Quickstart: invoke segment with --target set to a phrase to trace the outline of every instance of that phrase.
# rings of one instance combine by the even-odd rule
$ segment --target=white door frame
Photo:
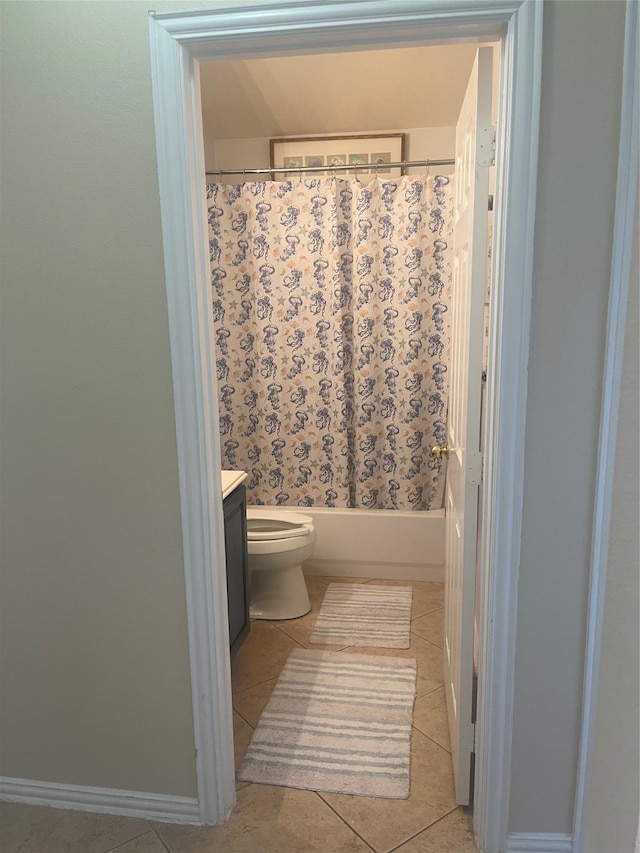
[[[501,39],[502,50],[498,131],[496,147],[496,184],[484,482],[483,487],[481,610],[474,830],[481,850],[503,851],[506,840],[509,799],[517,588],[520,557],[526,399],[537,164],[543,4],[533,0],[334,0],[289,0],[251,5],[240,3],[205,12],[150,15],[152,75],[176,417],[199,811],[202,824],[222,823],[235,803],[230,673],[224,560],[217,394],[214,362],[198,62],[204,60],[308,53]]]

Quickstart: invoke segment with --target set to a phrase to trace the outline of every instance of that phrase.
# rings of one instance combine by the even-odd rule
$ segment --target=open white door
[[[482,478],[482,460],[480,443],[484,289],[486,269],[489,171],[493,154],[493,131],[491,125],[491,94],[492,48],[479,48],[456,127],[456,150],[453,276],[450,387],[447,439],[448,466],[445,496],[446,518],[445,625],[444,681],[451,741],[457,803],[468,804],[470,797],[471,756],[474,748],[474,727],[472,723],[473,681],[473,633],[479,486]]]

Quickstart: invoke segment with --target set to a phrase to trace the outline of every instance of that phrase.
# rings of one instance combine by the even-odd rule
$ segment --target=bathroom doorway
[[[535,4],[527,2],[508,10],[501,4],[479,11],[473,4],[453,18],[446,6],[418,13],[411,3],[381,3],[388,16],[383,21],[369,3],[359,4],[355,19],[333,5],[290,4],[275,23],[268,6],[250,11],[251,28],[242,9],[190,16],[158,16],[152,20],[157,127],[172,344],[177,399],[193,688],[198,754],[198,782],[202,822],[220,822],[233,804],[233,771],[229,745],[231,725],[224,608],[214,590],[223,588],[220,506],[213,475],[219,475],[219,444],[215,422],[215,381],[211,374],[207,258],[201,194],[203,165],[198,110],[198,60],[225,50],[265,55],[266,43],[276,53],[311,52],[334,45],[339,31],[341,46],[446,42],[470,38],[478,42],[500,37],[503,46],[501,100],[497,147],[497,208],[492,338],[490,342],[491,382],[487,397],[487,441],[485,469],[481,606],[478,759],[480,783],[476,791],[476,831],[484,846],[491,846],[503,829],[508,795],[509,714],[513,672],[506,650],[513,647],[512,640],[521,489],[520,481],[526,360],[535,170],[531,141],[537,137],[541,20]],[[197,282],[185,292],[184,282]]]
[[[315,575],[443,582],[445,531],[468,577],[449,570],[447,635],[423,637],[448,650],[447,703],[458,804],[469,805],[473,734],[472,709],[475,561],[479,475],[467,488],[466,509],[447,487],[447,519],[442,516],[448,463],[459,471],[471,463],[462,453],[480,455],[481,375],[486,374],[488,230],[492,127],[497,119],[498,66],[491,48],[470,44],[211,62],[200,67],[213,303],[223,468],[247,471],[248,503],[307,513],[319,530],[312,561],[305,570]],[[388,169],[377,175],[361,153],[362,168],[326,176],[310,170],[326,163],[321,151],[388,144],[401,137],[407,178]],[[298,168],[282,174],[268,172],[279,131],[289,145],[316,151],[314,158],[297,158]],[[475,194],[483,200],[463,219],[462,206],[473,198],[474,186],[452,192],[453,173],[474,177]],[[476,268],[474,300],[461,298],[466,268]],[[275,616],[279,630],[304,643],[305,632]],[[481,253],[472,263],[454,260],[455,245]],[[399,97],[414,77],[425,81],[418,96]],[[483,155],[471,167],[463,162],[476,141]],[[441,608],[430,615],[415,611],[423,626],[444,616]],[[428,530],[437,523],[439,539],[428,553]],[[249,655],[246,646],[231,673],[236,677]],[[479,232],[475,240],[463,239],[465,221]],[[341,80],[356,79],[359,85],[340,91]],[[382,554],[387,542],[394,545],[386,566]],[[446,440],[447,422],[457,425]],[[386,523],[386,543],[378,541]],[[312,137],[319,127],[328,135]]]

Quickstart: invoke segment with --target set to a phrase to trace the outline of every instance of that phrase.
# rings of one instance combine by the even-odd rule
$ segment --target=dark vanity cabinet
[[[231,658],[237,652],[249,631],[249,603],[246,514],[246,488],[241,484],[223,500],[228,610]]]

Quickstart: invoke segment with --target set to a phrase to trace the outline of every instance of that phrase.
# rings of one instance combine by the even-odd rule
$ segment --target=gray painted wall
[[[518,614],[510,830],[518,832],[571,832],[583,683],[583,665],[596,462],[598,439],[620,118],[620,94],[625,5],[617,2],[545,3],[540,142],[526,440],[524,509]]]
[[[640,469],[639,382],[639,289],[640,273],[638,250],[640,223],[636,207],[635,247],[630,281],[631,286],[627,308],[620,406],[615,463],[615,476],[600,668],[600,686],[595,723],[595,735],[586,809],[585,853],[632,853],[637,832],[640,802],[640,703],[639,688],[640,654],[639,613],[640,609],[638,576],[640,561],[639,528],[640,506],[638,473]]]
[[[147,7],[145,3],[2,3],[2,346],[1,475],[2,656],[0,732],[3,776],[186,795],[196,794],[176,445],[150,78]]]
[[[2,52],[2,467],[2,712],[0,726],[4,775],[85,785],[194,795],[195,777],[173,408],[151,99],[146,3],[4,2]],[[527,430],[522,574],[519,595],[511,831],[570,832],[580,716],[585,616],[619,117],[623,3],[546,3],[539,192]],[[214,4],[155,3],[157,11]]]

